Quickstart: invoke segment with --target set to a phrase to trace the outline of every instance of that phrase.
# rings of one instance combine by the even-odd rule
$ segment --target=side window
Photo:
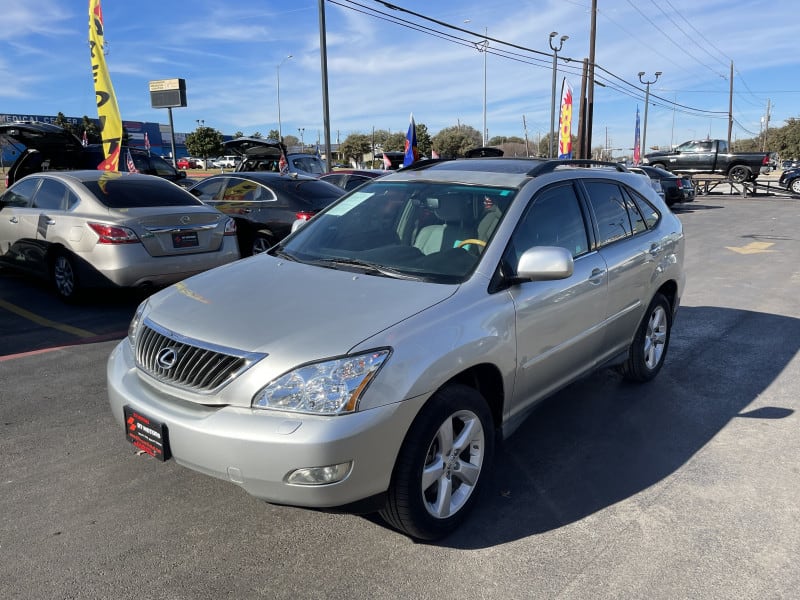
[[[67,192],[67,210],[70,210],[79,204],[79,199],[75,193],[68,189]]]
[[[273,200],[269,191],[253,181],[242,179],[234,178],[229,180],[223,196],[223,200],[228,201],[256,201]]]
[[[198,185],[191,189],[191,193],[202,201],[212,201],[218,199],[221,191],[226,180],[222,178],[218,178],[205,181],[198,184]]]
[[[588,251],[589,246],[585,223],[575,191],[571,183],[547,188],[534,198],[531,205],[515,231],[511,241],[518,261],[523,252],[534,246],[559,246],[569,250],[574,258]]]
[[[33,195],[40,181],[38,178],[29,178],[21,181],[17,184],[2,197],[7,206],[22,208],[31,207]]]
[[[58,210],[64,210],[66,205],[67,188],[60,182],[48,179],[43,179],[42,183],[35,195],[33,199],[33,207],[41,209],[53,211]]]
[[[656,209],[646,200],[641,196],[635,192],[629,191],[630,195],[637,207],[648,229],[653,229],[660,219],[660,215]]]
[[[586,181],[585,186],[589,196],[589,200],[597,221],[599,237],[597,242],[601,246],[606,245],[618,240],[632,236],[631,224],[620,187],[616,183],[596,181]]]
[[[632,197],[631,192],[625,188],[622,188],[624,202],[628,212],[634,235],[648,230],[648,228],[643,216]]]
[[[176,171],[174,167],[163,159],[154,155],[150,155],[147,168],[150,169],[146,172],[164,177],[176,177]],[[134,155],[134,160],[137,164],[137,168],[139,168],[137,159],[141,157],[139,155]],[[149,157],[141,156],[146,162]]]

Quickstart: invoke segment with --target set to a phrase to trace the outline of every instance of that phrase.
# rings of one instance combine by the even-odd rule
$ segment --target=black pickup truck
[[[668,151],[658,151],[645,155],[644,163],[656,167],[660,167],[675,173],[688,174],[723,174],[735,183],[740,183],[755,180],[763,169],[769,169],[770,157],[769,152],[743,153],[731,153],[725,140],[712,139],[687,141]]]

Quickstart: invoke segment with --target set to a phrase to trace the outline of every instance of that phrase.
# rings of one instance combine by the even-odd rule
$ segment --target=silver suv
[[[194,277],[152,296],[137,309],[127,337],[115,348],[108,362],[108,387],[112,412],[134,447],[241,486],[252,495],[273,503],[364,512],[378,511],[390,525],[416,539],[436,539],[451,532],[466,516],[486,482],[496,439],[510,435],[540,400],[594,369],[614,365],[624,378],[642,382],[652,379],[663,366],[683,285],[684,238],[681,224],[644,179],[616,165],[514,158],[476,158],[425,162],[369,182],[328,207],[270,251]]]

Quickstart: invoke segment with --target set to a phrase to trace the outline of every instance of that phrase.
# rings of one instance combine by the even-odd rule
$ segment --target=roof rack
[[[623,165],[616,162],[587,159],[552,159],[539,164],[529,171],[528,175],[533,177],[538,176],[555,171],[557,168],[566,166],[571,167],[611,167],[620,172],[628,172],[628,169]]]

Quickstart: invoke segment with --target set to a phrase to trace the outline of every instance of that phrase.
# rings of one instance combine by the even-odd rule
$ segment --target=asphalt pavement
[[[100,300],[91,307],[53,308],[45,289],[0,272],[0,420],[0,598],[11,599],[429,598],[700,599],[797,598],[800,587],[800,437],[798,433],[800,373],[800,199],[715,194],[676,208],[687,233],[687,285],[664,369],[650,385],[626,384],[614,372],[602,371],[573,384],[543,404],[497,452],[493,480],[471,518],[455,534],[435,544],[419,544],[389,529],[378,518],[324,513],[260,503],[232,484],[136,453],[110,415],[105,390],[105,362],[136,303],[125,298],[108,307]],[[64,323],[107,340],[71,335]],[[42,318],[38,323],[16,310],[27,303],[29,312]]]

